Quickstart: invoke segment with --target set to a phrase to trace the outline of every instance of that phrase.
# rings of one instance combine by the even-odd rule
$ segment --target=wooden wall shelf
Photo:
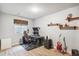
[[[67,20],[70,21],[79,20],[79,17],[67,17],[66,21]]]
[[[50,23],[50,24],[47,25],[50,26],[59,26],[60,30],[63,30],[61,29],[66,30],[79,30],[79,27],[77,26],[70,26],[66,24],[65,25],[59,24],[58,23],[54,24]],[[79,20],[79,17],[72,17],[72,14],[68,14],[67,18],[65,19],[68,21],[70,21]]]
[[[50,23],[52,24],[48,24],[48,26],[59,26],[59,29],[62,30],[79,30],[79,27],[77,26],[70,26],[66,24],[64,25],[58,24],[54,24]]]
[[[79,27],[75,26],[69,26],[67,27],[59,27],[61,31],[62,30],[79,30]]]
[[[50,24],[47,25],[50,26],[60,26],[62,25],[57,23],[55,24],[50,23]]]

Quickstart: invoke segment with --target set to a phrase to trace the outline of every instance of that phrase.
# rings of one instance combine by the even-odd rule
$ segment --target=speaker
[[[72,56],[79,56],[79,51],[76,49],[72,49]]]
[[[48,49],[49,49],[53,48],[53,44],[52,39],[47,39],[49,40],[46,39],[44,43],[44,47]]]

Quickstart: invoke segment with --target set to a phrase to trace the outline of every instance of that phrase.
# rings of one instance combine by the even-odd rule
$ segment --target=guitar
[[[67,52],[67,47],[65,39],[65,37],[63,38],[64,44],[64,52]]]
[[[60,41],[57,42],[57,48],[56,46],[57,50],[59,50],[61,53],[62,49],[62,45]]]

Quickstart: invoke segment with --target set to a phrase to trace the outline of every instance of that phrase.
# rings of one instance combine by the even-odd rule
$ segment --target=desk
[[[44,37],[42,36],[31,36],[31,41],[32,39],[33,43],[39,45],[37,46],[43,45],[44,41]]]

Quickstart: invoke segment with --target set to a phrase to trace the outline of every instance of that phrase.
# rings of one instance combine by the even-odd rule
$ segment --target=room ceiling
[[[78,3],[0,3],[0,11],[6,13],[18,16],[25,17],[29,19],[36,19],[44,16],[58,12],[72,7],[77,6],[79,5]]]

